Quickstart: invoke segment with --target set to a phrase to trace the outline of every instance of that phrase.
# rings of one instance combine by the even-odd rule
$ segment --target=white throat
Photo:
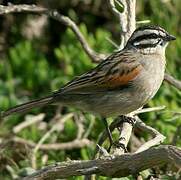
[[[155,47],[151,47],[140,49],[136,49],[142,54],[146,54],[144,55],[153,54],[159,54],[163,56],[165,56],[165,50],[168,44],[167,42],[164,46],[159,45]]]

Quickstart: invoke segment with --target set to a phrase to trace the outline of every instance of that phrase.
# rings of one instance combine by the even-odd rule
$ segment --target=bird
[[[1,118],[18,113],[23,113],[37,107],[40,107],[52,104],[61,104],[67,106],[75,106],[81,110],[97,114],[102,116],[107,130],[110,142],[111,144],[112,139],[106,118],[113,116],[126,115],[136,110],[145,105],[148,101],[154,97],[161,85],[164,78],[165,67],[166,65],[165,50],[169,42],[176,39],[175,37],[159,26],[151,25],[139,27],[133,32],[123,49],[115,51],[110,55],[99,63],[96,67],[81,75],[76,77],[58,90],[53,92],[48,96],[15,106],[1,113]]]

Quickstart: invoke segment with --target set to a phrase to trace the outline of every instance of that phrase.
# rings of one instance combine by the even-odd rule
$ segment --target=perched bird
[[[3,117],[11,115],[16,113],[20,113],[31,110],[33,108],[39,107],[51,104],[62,104],[68,106],[75,106],[85,111],[91,112],[95,114],[98,114],[105,118],[114,115],[125,115],[136,110],[146,104],[157,92],[163,80],[166,62],[165,59],[165,49],[169,41],[177,39],[159,26],[145,26],[136,29],[131,36],[123,50],[115,52],[104,60],[94,68],[71,81],[57,91],[46,97],[28,102],[9,109],[3,112],[1,116]],[[109,131],[106,123],[105,123],[108,131]]]

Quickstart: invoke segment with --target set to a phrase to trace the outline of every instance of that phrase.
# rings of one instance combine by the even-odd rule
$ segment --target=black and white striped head
[[[140,27],[135,30],[128,41],[127,45],[125,45],[129,48],[134,48],[144,53],[153,53],[160,50],[161,51],[165,50],[166,46],[167,46],[168,42],[177,39],[172,35],[171,35],[166,31],[162,28],[158,26],[142,26],[144,27]]]

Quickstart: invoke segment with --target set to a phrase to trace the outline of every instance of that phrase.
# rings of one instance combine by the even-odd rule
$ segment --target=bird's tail
[[[39,99],[35,100],[22,104],[19,105],[11,108],[3,112],[1,112],[1,118],[3,118],[10,115],[18,113],[23,113],[28,111],[32,109],[37,107],[41,107],[46,105],[52,103],[53,99],[53,96],[49,96]]]

